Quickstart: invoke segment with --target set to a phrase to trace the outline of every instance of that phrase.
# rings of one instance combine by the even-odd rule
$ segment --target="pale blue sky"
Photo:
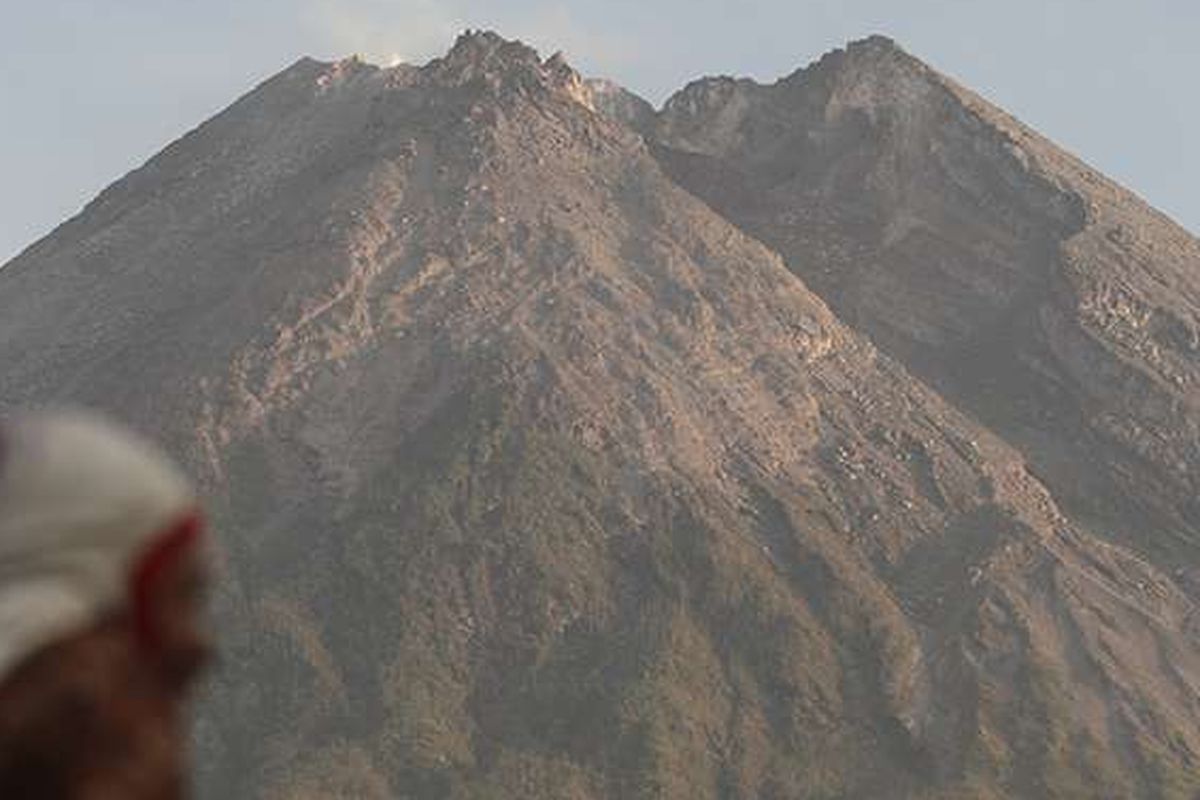
[[[855,38],[878,32],[891,35],[908,50],[975,89],[1146,197],[1193,231],[1200,231],[1200,116],[1196,85],[1200,70],[1200,1],[1188,0],[742,0],[343,0],[0,0],[0,264],[72,214],[99,190],[302,54],[329,59],[358,52],[373,61],[423,61],[445,50],[461,27],[487,27],[534,44],[547,53],[561,48],[584,73],[612,77],[656,103],[694,77],[722,73],[772,80]]]

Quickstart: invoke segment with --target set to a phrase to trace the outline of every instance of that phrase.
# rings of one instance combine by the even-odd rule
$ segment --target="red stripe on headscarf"
[[[140,642],[152,651],[161,645],[161,633],[157,628],[153,611],[153,597],[155,588],[163,572],[198,541],[203,527],[202,519],[199,511],[192,511],[180,518],[160,533],[151,538],[151,542],[135,562],[129,577],[135,628]]]

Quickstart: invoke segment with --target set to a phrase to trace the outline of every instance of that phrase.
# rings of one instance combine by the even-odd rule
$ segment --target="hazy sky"
[[[1132,188],[1194,231],[1200,231],[1200,155],[1192,143],[1200,139],[1196,81],[1200,73],[1200,1],[1177,0],[742,0],[438,0],[0,0],[0,264],[75,212],[99,190],[302,54],[330,59],[357,52],[376,62],[424,61],[443,51],[462,27],[491,28],[538,46],[546,54],[560,48],[585,74],[610,76],[656,103],[694,77],[725,72],[772,81],[851,39],[877,32],[890,35],[911,52],[970,86]]]

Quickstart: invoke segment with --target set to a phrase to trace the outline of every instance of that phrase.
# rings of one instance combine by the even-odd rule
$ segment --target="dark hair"
[[[89,690],[89,681],[79,679],[87,674],[51,647],[28,659],[0,685],[0,708],[4,711],[0,724],[0,798],[45,798],[49,800],[69,800],[89,745],[97,740],[97,708]]]

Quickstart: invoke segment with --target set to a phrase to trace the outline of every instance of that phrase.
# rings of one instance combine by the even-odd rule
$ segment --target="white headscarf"
[[[77,413],[23,416],[0,425],[0,681],[31,655],[56,640],[85,627],[129,602],[129,572],[145,549],[172,523],[195,508],[195,497],[185,477],[153,445],[92,415]]]

